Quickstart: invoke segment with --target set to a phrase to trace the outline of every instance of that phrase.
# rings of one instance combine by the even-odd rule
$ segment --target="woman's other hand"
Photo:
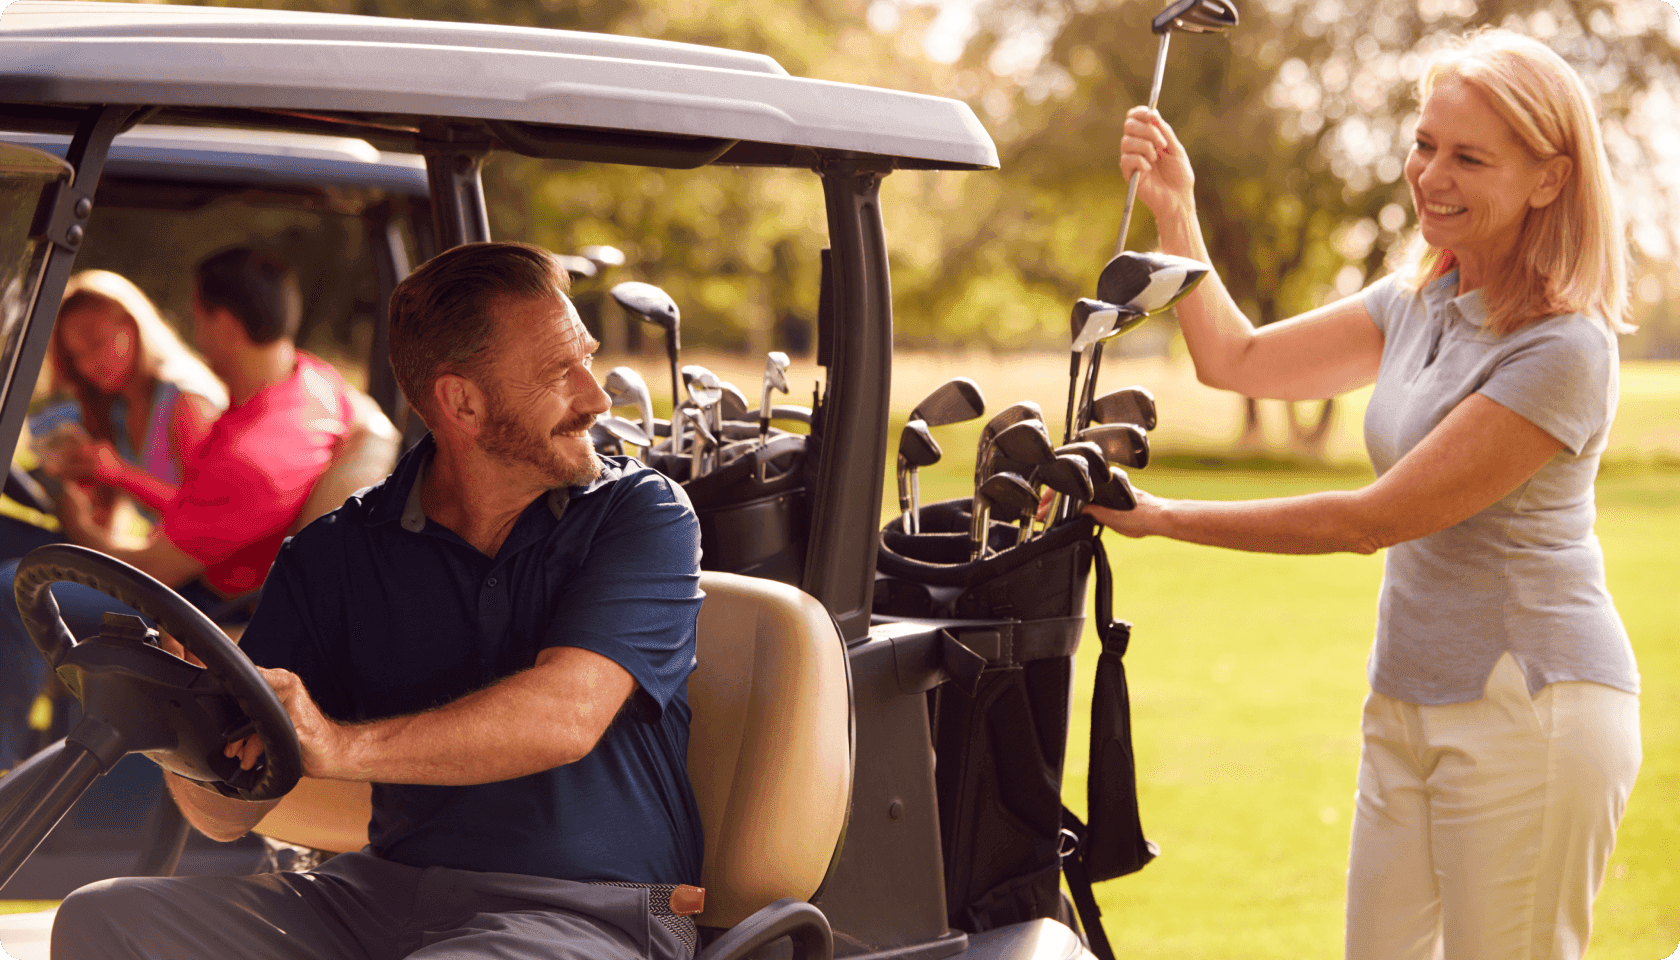
[[[1170,126],[1158,114],[1142,105],[1128,111],[1121,145],[1120,168],[1128,180],[1135,172],[1138,176],[1138,196],[1159,220],[1194,216],[1193,189],[1195,178],[1184,149]]]

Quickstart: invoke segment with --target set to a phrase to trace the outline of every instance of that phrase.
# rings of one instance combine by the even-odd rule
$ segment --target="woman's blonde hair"
[[[137,286],[117,273],[91,269],[72,276],[66,284],[52,338],[52,390],[72,393],[82,405],[85,424],[93,436],[111,440],[110,408],[113,397],[103,393],[86,381],[67,359],[62,346],[63,318],[74,312],[101,304],[116,307],[136,325],[137,349],[134,374],[172,383],[183,391],[203,396],[219,409],[227,407],[227,389],[196,354],[192,352],[162,318],[154,304]]]
[[[1511,263],[1492,275],[1484,293],[1490,329],[1503,334],[1549,316],[1572,312],[1599,316],[1616,332],[1629,332],[1627,274],[1623,220],[1610,180],[1609,165],[1591,95],[1574,69],[1559,55],[1539,41],[1507,30],[1487,29],[1465,35],[1435,59],[1419,81],[1419,103],[1424,102],[1441,79],[1458,78],[1481,93],[1537,162],[1564,155],[1572,161],[1572,170],[1560,193],[1549,205],[1528,210]],[[1428,245],[1419,231],[1407,252],[1402,273],[1418,288],[1455,267],[1451,252]]]

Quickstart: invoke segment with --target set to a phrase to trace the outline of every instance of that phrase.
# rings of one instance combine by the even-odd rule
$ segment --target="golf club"
[[[717,408],[717,414],[714,418],[714,431],[721,436],[722,421],[744,421],[747,417],[750,409],[745,394],[731,382],[723,381],[720,385],[722,396]]]
[[[790,364],[790,360],[787,354],[779,351],[769,351],[766,356],[759,421],[759,433],[761,446],[768,437],[772,415],[771,399],[773,390],[785,394],[789,392],[787,374]]]
[[[671,375],[673,408],[678,403],[680,396],[678,374],[680,346],[680,313],[676,304],[668,294],[654,285],[638,281],[628,281],[615,285],[609,293],[619,305],[644,321],[660,327],[665,331],[665,343]]]
[[[1238,13],[1229,0],[1174,0],[1152,20],[1151,28],[1160,38],[1148,106],[1150,111],[1154,111],[1160,94],[1171,33],[1175,29],[1193,33],[1223,33],[1238,25]],[[1116,253],[1124,251],[1137,190],[1137,173],[1129,179],[1123,218],[1116,247]]]
[[[1069,387],[1064,434],[1064,442],[1070,441],[1076,412],[1076,399],[1080,377],[1081,366],[1085,353],[1113,327],[1118,318],[1118,309],[1096,300],[1082,298],[1073,305],[1070,322],[1070,349]]]
[[[1011,405],[998,413],[982,427],[977,443],[975,462],[974,484],[976,489],[989,473],[986,469],[987,463],[992,455],[991,447],[996,434],[1008,427],[1023,420],[1034,419],[1042,421],[1043,415],[1042,410],[1038,404],[1032,401],[1023,401]]]
[[[598,271],[596,264],[586,257],[582,256],[558,254],[554,256],[563,269],[567,271],[572,282],[582,279],[592,278],[597,275]]]
[[[1038,498],[1031,485],[1018,475],[1010,473],[998,473],[989,477],[975,491],[972,535],[974,559],[982,559],[990,552],[987,542],[992,511],[997,511],[1001,517],[1013,517],[1007,522],[1014,522],[1022,516],[1030,517],[1037,506]]]
[[[695,443],[696,465],[703,468],[704,462],[701,456],[702,438],[706,439],[713,447],[717,446],[716,435],[711,428],[717,406],[721,403],[723,392],[721,382],[714,373],[703,367],[692,365],[683,367],[689,398],[698,414],[698,419],[691,417],[691,423],[699,423],[706,428],[697,432]]]
[[[707,413],[703,407],[685,408],[684,411],[694,432],[694,437],[690,452],[690,482],[696,480],[704,475],[704,459],[707,448],[717,448],[716,438],[712,437],[706,423]]]
[[[1042,420],[1031,419],[1022,421],[1004,429],[993,439],[985,479],[1002,470],[1005,461],[1018,469],[1013,471],[1024,477],[1030,477],[1042,465],[1054,459],[1053,445]]]
[[[923,421],[930,427],[942,426],[974,419],[984,414],[985,402],[979,387],[973,380],[965,377],[957,377],[942,385],[927,396],[911,410],[910,419]]]
[[[625,262],[625,255],[620,249],[610,245],[588,245],[578,250],[578,255],[592,262],[598,273],[608,267],[622,266]]]
[[[1105,302],[1117,304],[1131,312],[1130,319],[1119,322],[1113,331],[1095,344],[1078,407],[1079,415],[1075,431],[1091,423],[1089,407],[1099,379],[1103,350],[1103,341],[1133,329],[1146,318],[1171,307],[1189,293],[1212,270],[1207,265],[1190,259],[1162,254],[1121,251],[1105,266],[1098,280],[1098,296]]]
[[[1106,482],[1109,472],[1109,464],[1103,451],[1097,444],[1087,441],[1078,441],[1058,447],[1053,452],[1059,457],[1069,455],[1081,457],[1085,462],[1088,476],[1094,485]],[[1064,497],[1059,496],[1048,516],[1057,521],[1065,519],[1075,511]]]
[[[942,450],[931,434],[927,422],[913,418],[907,423],[900,436],[897,463],[897,478],[900,509],[904,517],[905,532],[913,535],[919,533],[919,468],[937,463],[942,458]]]
[[[1067,499],[1087,502],[1091,500],[1094,493],[1093,481],[1085,458],[1078,454],[1056,455],[1033,472],[1032,483],[1036,486],[1043,486]],[[1107,475],[1106,461],[1103,466],[1103,474]]]
[[[634,404],[638,408],[642,429],[650,438],[655,435],[654,418],[650,393],[645,382],[638,372],[626,366],[618,366],[609,371],[603,383],[604,388],[614,407]]]
[[[1150,390],[1142,386],[1130,386],[1113,391],[1098,398],[1091,403],[1088,415],[1088,422],[1097,424],[1132,423],[1148,431],[1154,429],[1158,422],[1155,398]]]
[[[1137,504],[1136,495],[1129,481],[1129,477],[1120,467],[1110,465],[1107,469],[1108,478],[1103,482],[1096,484],[1092,503],[1117,510],[1133,510]]]
[[[1149,463],[1150,447],[1147,433],[1139,426],[1129,423],[1114,423],[1089,426],[1078,435],[1079,440],[1096,444],[1109,462],[1137,469],[1145,468]]]
[[[622,444],[627,443],[644,451],[652,446],[653,440],[643,429],[631,421],[615,416],[598,417],[596,424],[616,439]]]

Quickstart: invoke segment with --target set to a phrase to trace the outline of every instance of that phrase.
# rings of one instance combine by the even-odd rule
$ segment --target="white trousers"
[[[1619,824],[1642,759],[1637,696],[1607,686],[1582,682],[1554,683],[1531,699],[1521,670],[1508,652],[1497,664],[1479,701],[1417,706],[1373,692],[1367,697],[1349,867],[1345,956],[1350,960],[1571,960],[1585,954],[1590,935],[1592,902],[1602,884]]]

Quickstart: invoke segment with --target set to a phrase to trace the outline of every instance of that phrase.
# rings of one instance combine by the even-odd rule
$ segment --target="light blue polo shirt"
[[[1453,527],[1388,548],[1369,674],[1373,690],[1418,705],[1478,700],[1499,656],[1509,650],[1525,673],[1530,694],[1558,681],[1591,681],[1637,694],[1640,681],[1629,639],[1607,589],[1602,551],[1595,533],[1594,481],[1617,406],[1619,383],[1617,344],[1603,320],[1577,313],[1551,317],[1502,336],[1483,330],[1486,314],[1480,290],[1457,297],[1456,270],[1415,292],[1391,275],[1365,290],[1362,302],[1385,337],[1381,367],[1364,423],[1367,449],[1378,476],[1384,474],[1472,393],[1480,393],[1537,425],[1565,447],[1541,470],[1495,504]]]

